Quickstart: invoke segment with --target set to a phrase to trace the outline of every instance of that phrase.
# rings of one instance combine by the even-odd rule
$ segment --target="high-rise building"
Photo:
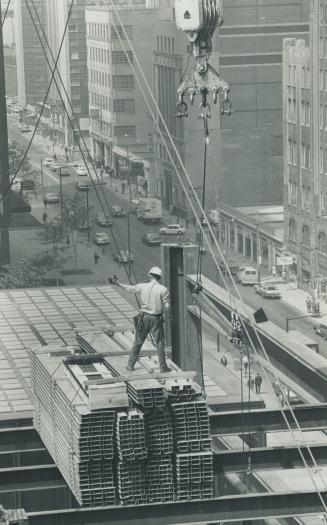
[[[63,87],[57,74],[57,81],[60,88],[60,95],[56,86],[52,86],[49,100],[53,119],[53,126],[59,142],[67,146],[72,145],[79,139],[78,132],[79,127],[84,135],[88,130],[88,105],[86,37],[85,12],[85,0],[77,0],[73,5],[65,38],[62,47],[58,64],[58,70],[63,83]],[[47,16],[48,38],[55,60],[59,51],[71,5],[70,0],[47,0]],[[63,106],[62,98],[69,113],[70,118],[75,117],[74,134],[70,123]],[[68,104],[69,100],[72,107]]]
[[[33,106],[43,102],[48,86],[49,73],[45,57],[26,4],[20,0],[14,0],[14,12],[16,49],[17,69],[18,95],[19,105],[24,107],[29,104]],[[33,2],[38,12],[41,24],[45,27],[47,22],[46,3],[44,0],[37,0]],[[35,16],[34,21],[41,33],[41,28],[39,23]]]
[[[152,54],[155,37],[154,23],[156,14],[154,9],[148,8],[138,2],[129,2],[115,5],[124,24],[122,28],[111,6],[105,3],[100,5],[87,6],[86,13],[88,60],[88,79],[90,114],[90,135],[92,139],[92,146],[93,158],[105,167],[113,165],[112,152],[113,145],[123,148],[127,155],[131,152],[144,156],[144,152],[148,151],[149,141],[153,131],[153,121],[148,112],[143,95],[138,85],[139,74],[135,75],[131,67],[130,62],[136,66],[134,54],[128,41],[132,43],[133,48],[142,66],[143,71],[151,86],[153,82],[153,75]]]
[[[216,177],[220,177],[222,181],[223,201],[233,205],[249,205],[281,203],[283,182],[282,175],[283,138],[282,127],[282,61],[283,39],[290,36],[308,41],[309,19],[309,0],[284,0],[280,3],[269,0],[232,0],[223,2],[224,23],[215,33],[211,63],[217,64],[220,74],[230,83],[233,112],[231,117],[221,119],[221,142],[222,154],[216,169]]]
[[[327,69],[325,64],[327,56],[327,0],[311,0],[310,23],[310,46],[306,47],[304,40],[284,39],[283,64],[284,136],[284,198],[285,220],[285,244],[293,254],[296,261],[298,278],[301,285],[317,289],[327,278],[327,155],[326,140],[327,118],[327,103],[325,95],[327,87]]]

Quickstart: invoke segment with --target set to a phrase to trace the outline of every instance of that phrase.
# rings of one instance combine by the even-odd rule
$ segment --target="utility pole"
[[[63,222],[63,196],[62,179],[62,168],[60,165],[59,169],[59,173],[60,191],[60,204],[61,218],[61,222]]]
[[[88,243],[90,240],[90,232],[89,215],[89,187],[87,187],[86,196],[86,204],[87,222],[87,235]]]
[[[4,56],[3,37],[2,19],[1,15],[2,11],[1,0],[0,1],[0,271],[6,265],[10,263],[9,233],[10,215],[10,206],[9,195],[5,193],[10,185],[9,172],[8,132],[7,121],[6,96]]]
[[[259,287],[261,284],[261,275],[260,271],[261,259],[261,250],[260,235],[259,226],[258,211],[257,209],[256,218],[256,235],[257,255],[257,267],[258,283]]]
[[[131,277],[131,262],[130,243],[130,211],[128,211],[127,214],[127,226],[128,244],[128,274],[129,280]]]

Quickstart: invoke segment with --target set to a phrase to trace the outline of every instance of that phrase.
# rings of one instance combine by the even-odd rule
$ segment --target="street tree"
[[[37,232],[36,236],[40,243],[48,247],[47,251],[53,259],[53,270],[55,270],[57,282],[59,278],[59,273],[62,269],[67,259],[67,253],[66,255],[67,247],[65,240],[66,240],[66,230],[63,223],[56,218],[44,224],[44,226]]]
[[[66,243],[72,247],[74,254],[74,260],[75,268],[77,267],[78,255],[78,246],[87,242],[87,232],[90,221],[88,218],[88,213],[90,218],[91,207],[87,208],[86,198],[79,193],[69,195],[65,195],[63,201],[63,225],[66,236]]]
[[[32,165],[28,156],[24,159],[25,150],[24,146],[23,146],[13,139],[12,141],[10,141],[8,146],[9,150],[9,176],[11,181],[16,175],[16,179],[20,179],[25,182],[29,181],[34,184],[35,191],[37,191],[40,185],[40,170],[34,168]],[[24,200],[28,202],[30,200],[31,192],[30,190],[21,190],[21,195],[23,196]]]
[[[42,286],[44,279],[49,272],[55,270],[55,262],[52,251],[43,251],[37,252],[30,256],[17,258],[9,265],[5,266],[4,271],[0,273],[0,288],[15,288],[38,287]]]

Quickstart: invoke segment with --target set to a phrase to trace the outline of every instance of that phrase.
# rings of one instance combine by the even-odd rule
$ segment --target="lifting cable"
[[[178,151],[175,145],[159,107],[137,57],[131,41],[123,25],[113,0],[109,0],[122,29],[124,38],[133,52],[135,59],[152,101],[155,109],[162,123],[163,129],[166,133],[183,171],[194,197],[196,203],[201,210],[201,205]],[[198,217],[193,203],[176,165],[160,126],[158,126],[158,132],[165,147],[170,160],[192,211],[203,233],[217,268],[221,275],[223,282],[226,282],[215,255],[203,230],[202,225]],[[318,495],[326,514],[327,514],[327,507],[320,490],[312,474],[311,470],[293,433],[289,422],[282,409],[280,409],[287,427],[298,450],[299,454]],[[138,77],[134,66],[126,50],[125,42],[118,32],[118,37],[123,50],[124,50],[129,64],[135,75],[136,79],[153,120],[156,122],[156,116],[146,96],[142,85]],[[227,273],[231,279],[237,295],[242,303],[247,307],[242,298],[229,269],[224,256],[217,241],[214,239],[215,244],[226,268]],[[268,365],[271,369],[272,375],[276,377],[276,375],[257,330],[255,325],[253,325],[254,332],[258,339]],[[303,431],[287,398],[286,403],[299,430],[303,435]],[[319,470],[311,449],[304,438],[305,445],[315,466],[314,473],[319,472]],[[257,351],[246,326],[242,323],[246,334],[256,355]],[[229,285],[225,286],[231,298],[231,303],[237,299],[231,292]],[[263,370],[264,375],[268,377],[266,371]],[[210,225],[208,230],[212,233]]]
[[[1,25],[3,28],[4,24],[4,23],[8,14],[9,9],[11,1],[12,0],[8,0],[4,15],[3,19],[2,20]]]
[[[9,184],[5,190],[2,194],[0,199],[0,203],[4,200],[12,186],[16,178],[19,173],[22,166],[27,157],[29,151],[35,136],[42,117],[45,106],[53,81],[55,81],[55,73],[57,68],[61,53],[68,27],[73,7],[75,0],[71,0],[71,2],[64,30],[56,59],[53,58],[54,62],[54,69],[50,68],[51,74],[50,80],[42,105],[35,127],[26,149],[17,169]]]

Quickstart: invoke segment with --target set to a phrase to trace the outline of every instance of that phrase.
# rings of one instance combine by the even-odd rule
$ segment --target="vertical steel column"
[[[4,196],[7,191],[10,184],[9,173],[8,133],[7,122],[7,115],[5,94],[6,96],[5,75],[4,56],[3,37],[2,18],[0,15],[0,271],[6,265],[10,263],[9,233],[8,229],[10,221],[10,198],[8,193]],[[0,14],[2,13],[1,8],[1,0],[0,1]]]
[[[167,342],[172,348],[172,358],[174,362],[184,370],[194,370],[198,372],[197,382],[201,383],[202,367],[200,352],[201,324],[199,318],[188,311],[188,306],[192,305],[192,295],[187,283],[187,274],[196,274],[197,247],[193,245],[184,246],[164,244],[161,248],[161,256],[164,275],[164,284],[170,289],[171,299],[173,324],[171,330],[171,334],[167,334]]]

